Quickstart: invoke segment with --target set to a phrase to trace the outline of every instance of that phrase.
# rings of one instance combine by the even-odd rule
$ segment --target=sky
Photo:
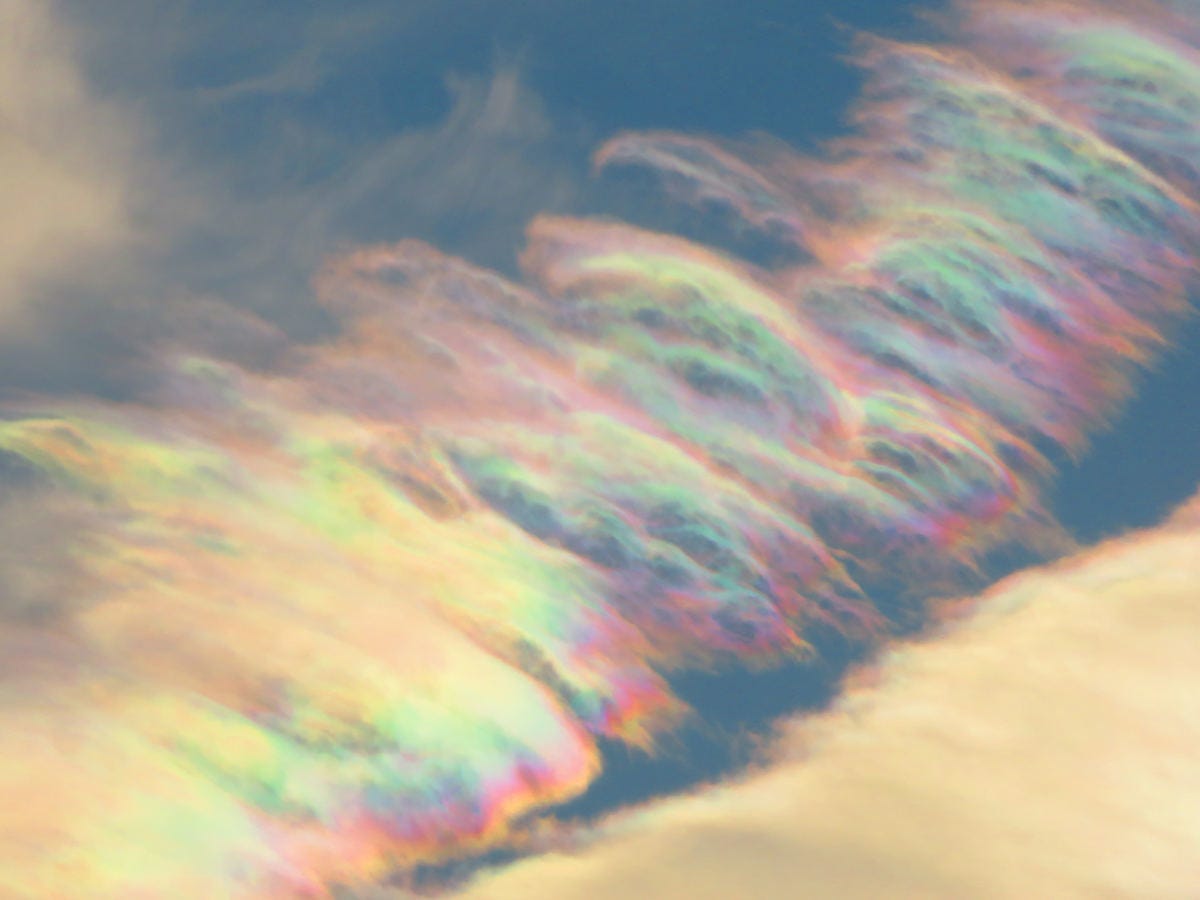
[[[375,0],[336,3],[4,0],[0,4],[0,236],[0,734],[0,888],[11,896],[508,897],[551,883],[557,896],[784,896],[797,883],[829,896],[973,896],[1182,896],[1196,880],[1200,825],[1188,811],[1199,711],[1188,695],[1200,450],[1200,327],[1192,313],[1200,232],[1200,13],[1189,0],[841,4]]]

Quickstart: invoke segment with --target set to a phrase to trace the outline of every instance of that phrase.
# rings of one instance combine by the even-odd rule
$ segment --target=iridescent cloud
[[[1198,228],[1184,103],[1200,103],[1200,69],[1166,6],[1133,22],[1105,7],[1019,5],[961,16],[961,47],[864,42],[860,59],[873,76],[853,136],[819,160],[662,134],[620,136],[599,151],[598,163],[662,171],[678,197],[719,205],[745,226],[794,243],[808,263],[767,269],[706,246],[612,221],[535,219],[517,283],[413,241],[352,252],[326,265],[316,290],[341,332],[321,345],[294,347],[267,372],[164,347],[158,393],[123,403],[46,399],[11,405],[0,420],[1,532],[20,534],[29,509],[47,510],[62,578],[32,579],[20,558],[5,559],[3,731],[14,744],[2,775],[25,814],[3,824],[6,889],[40,898],[76,884],[90,896],[317,896],[513,840],[534,814],[583,791],[599,772],[604,740],[653,749],[688,711],[670,688],[677,672],[801,659],[820,651],[812,635],[833,630],[867,647],[997,545],[1055,538],[1037,498],[1056,452],[1077,452],[1127,393],[1133,368],[1150,360],[1183,310]],[[994,30],[1006,40],[972,55],[973,36]],[[878,601],[899,590],[914,609]]]

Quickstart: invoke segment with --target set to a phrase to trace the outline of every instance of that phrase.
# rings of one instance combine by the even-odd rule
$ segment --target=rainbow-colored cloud
[[[998,545],[1055,536],[1037,497],[1056,453],[1078,453],[1182,315],[1198,247],[1197,112],[1200,108],[1200,27],[1183,3],[966,5],[952,23],[953,46],[864,41],[860,58],[872,77],[852,136],[819,160],[662,133],[621,135],[599,150],[599,165],[651,167],[681,199],[720,206],[740,227],[789,245],[803,262],[768,268],[692,242],[610,221],[540,217],[531,224],[520,284],[413,241],[355,251],[327,264],[316,288],[341,333],[320,345],[294,347],[266,372],[165,347],[158,395],[124,403],[54,399],[10,405],[0,420],[1,532],[19,534],[34,509],[61,553],[54,572],[2,556],[0,764],[0,887],[17,896],[319,896],[511,840],[533,815],[581,792],[599,773],[604,740],[650,748],[688,712],[670,688],[677,672],[728,665],[758,666],[815,653],[813,634],[834,631],[866,646],[920,611],[878,599],[900,587],[914,604]]]

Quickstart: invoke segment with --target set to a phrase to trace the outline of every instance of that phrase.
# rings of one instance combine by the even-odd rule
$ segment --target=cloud
[[[99,276],[113,263],[113,255],[127,247],[135,234],[129,195],[132,183],[127,119],[93,93],[76,63],[72,33],[57,15],[53,5],[32,0],[10,0],[0,10],[0,185],[0,328],[10,340],[15,329],[28,328],[39,304],[53,284]]]
[[[328,324],[311,291],[311,279],[324,261],[350,247],[417,236],[479,263],[512,273],[525,222],[538,212],[575,210],[586,194],[582,161],[583,134],[551,119],[539,97],[525,84],[518,61],[498,61],[486,73],[446,75],[444,106],[431,121],[356,135],[276,109],[266,115],[280,117],[262,143],[253,143],[230,157],[228,151],[206,148],[202,158],[184,167],[180,180],[187,188],[175,203],[187,213],[169,252],[156,264],[155,281],[166,291],[184,286],[262,316],[287,331],[309,337]],[[227,128],[254,114],[246,104],[229,97],[213,106],[207,97],[199,104]]]
[[[856,115],[862,129],[823,159],[660,134],[618,136],[600,158],[663,172],[676,190],[801,249],[771,268],[681,238],[613,221],[538,214],[515,272],[506,252],[512,218],[573,202],[558,130],[512,68],[451,82],[452,103],[425,123],[369,138],[304,117],[272,88],[210,102],[174,82],[163,93],[214,110],[212,120],[166,117],[142,157],[163,229],[130,302],[113,299],[56,321],[57,362],[138,372],[134,389],[101,391],[85,376],[0,405],[0,452],[19,489],[3,506],[5,616],[0,633],[20,662],[0,705],[20,808],[36,784],[51,799],[26,838],[17,815],[3,823],[19,886],[44,897],[68,871],[94,897],[150,893],[255,895],[362,887],[522,842],[524,824],[595,783],[607,746],[653,753],[687,714],[682,684],[690,673],[828,664],[928,620],[929,601],[980,572],[989,553],[1022,540],[1044,553],[1056,531],[1038,502],[1055,452],[1077,450],[1127,393],[1135,365],[1151,360],[1185,307],[1198,219],[1171,122],[1119,147],[1108,140],[1143,58],[1115,53],[1107,41],[1048,48],[1041,81],[948,47],[863,42],[870,88]],[[1146,109],[1200,95],[1194,62],[1178,53],[1133,92]],[[1076,116],[1061,114],[1052,74],[1064,53],[1094,81]],[[210,140],[176,156],[158,139],[178,121],[197,132],[213,123]],[[1102,31],[1134,27],[1105,13],[1079,13]],[[184,165],[235,134],[239,138],[207,165]],[[413,230],[448,244],[388,240]],[[306,306],[323,326],[298,335]]]
[[[451,105],[443,118],[431,126],[407,130],[339,163],[339,173],[312,198],[312,209],[332,234],[364,240],[417,235],[482,263],[511,269],[524,224],[538,212],[569,210],[577,205],[582,188],[578,165],[579,135],[564,134],[559,123],[552,122],[538,97],[524,84],[518,63],[500,63],[488,77],[453,75],[446,80]]]
[[[1200,751],[1200,660],[1195,651],[1200,633],[1200,502],[1199,496],[1168,525],[1101,545],[1067,561],[1010,578],[971,603],[965,617],[924,641],[892,649],[829,713],[786,726],[770,765],[741,781],[621,815],[570,849],[520,863],[507,872],[482,876],[462,900],[551,896],[565,900],[652,896],[657,898],[794,897],[1190,897],[1200,873],[1200,774],[1193,762]]]

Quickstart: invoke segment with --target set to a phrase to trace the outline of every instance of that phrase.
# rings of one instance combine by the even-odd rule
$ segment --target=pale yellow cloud
[[[528,860],[498,875],[481,877],[463,896],[472,900],[541,897],[562,900],[752,898],[1193,898],[1200,895],[1200,534],[1199,497],[1165,527],[1098,547],[1066,563],[1014,576],[987,593],[978,609],[940,636],[895,650],[829,714],[793,724],[781,738],[778,761],[744,781],[655,805],[610,821],[589,846]]]
[[[0,329],[9,332],[26,323],[44,288],[57,281],[93,278],[104,260],[102,252],[120,247],[131,235],[128,151],[130,123],[91,92],[82,74],[70,31],[46,0],[5,0],[0,5]]]

